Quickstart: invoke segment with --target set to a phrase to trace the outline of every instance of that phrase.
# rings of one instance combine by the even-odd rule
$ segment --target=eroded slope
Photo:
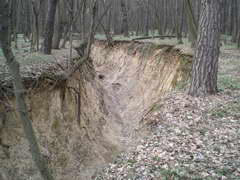
[[[112,159],[120,151],[128,149],[143,136],[146,135],[139,127],[139,123],[142,119],[143,115],[158,101],[161,95],[170,90],[180,81],[184,81],[189,77],[190,62],[191,56],[184,55],[172,46],[157,46],[150,43],[138,43],[116,42],[113,47],[106,46],[104,42],[97,42],[94,46],[92,52],[92,61],[87,63],[76,73],[72,79],[67,82],[61,84],[53,89],[51,84],[47,84],[47,80],[43,79],[38,86],[30,91],[27,97],[27,101],[29,105],[29,112],[44,156],[48,159],[51,166],[57,179],[67,180],[74,179],[89,179],[96,169]],[[11,147],[7,149],[0,146],[0,152],[1,164],[0,169],[8,178],[12,179],[20,177],[24,179],[31,177],[34,179],[40,179],[28,151],[28,146],[23,134],[21,125],[16,114],[10,108],[1,121],[1,132],[0,136],[3,143]],[[14,107],[14,101],[11,97],[9,101],[5,100],[1,105],[1,111],[3,115],[7,107]]]

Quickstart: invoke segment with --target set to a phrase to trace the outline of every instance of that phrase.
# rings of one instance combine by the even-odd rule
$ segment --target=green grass
[[[36,53],[30,53],[30,44],[29,42],[25,42],[23,38],[23,35],[19,34],[21,35],[18,35],[18,49],[12,48],[14,54],[17,60],[20,64],[24,66],[24,65],[41,64],[51,62],[55,61],[52,55],[45,55],[40,53],[34,52]],[[5,63],[5,59],[1,47],[0,49],[0,66],[4,64]],[[13,44],[14,46],[14,43]]]
[[[210,110],[210,115],[217,118],[231,117],[240,118],[240,102],[238,101],[234,102],[233,102],[214,109]]]
[[[236,49],[237,48],[237,44],[236,43],[228,42],[225,44],[224,43],[224,47],[223,45],[224,49]]]
[[[230,76],[225,75],[225,76],[223,75],[221,76],[219,76],[218,84],[220,92],[221,91],[223,91],[227,89],[234,90],[240,90],[240,79],[234,78]]]
[[[4,56],[3,53],[2,49],[0,47],[0,58]]]
[[[162,105],[162,104],[155,103],[154,105],[153,103],[153,105],[149,110],[148,112],[150,113],[155,112],[161,109]]]
[[[187,171],[182,168],[177,168],[177,167],[174,169],[164,169],[160,170],[160,174],[163,176],[163,180],[171,180],[169,179],[174,180],[204,180],[203,178],[196,176],[190,175],[188,171]]]
[[[29,42],[25,42],[23,38],[23,35],[19,34],[21,35],[18,35],[18,49],[15,49],[14,46],[14,41],[12,44],[12,50],[17,59],[21,59],[24,54],[29,53],[30,53],[30,44]],[[4,56],[4,55],[1,48],[0,49],[0,64],[4,62],[5,61]]]
[[[223,168],[218,170],[217,169],[217,173],[221,176],[225,176],[230,175],[232,174],[232,170],[227,168]]]
[[[51,55],[46,55],[39,53],[35,53],[31,54],[20,60],[19,60],[22,65],[27,65],[38,64],[42,64],[52,62],[54,61],[54,57]]]
[[[128,37],[124,37],[123,35],[115,35],[111,38],[113,38],[113,40],[120,41],[125,41],[123,40],[129,41],[135,38],[138,38],[143,37],[145,36],[139,35],[140,36],[132,35]],[[95,37],[96,39],[101,40],[106,40],[106,38],[105,34],[96,34]]]

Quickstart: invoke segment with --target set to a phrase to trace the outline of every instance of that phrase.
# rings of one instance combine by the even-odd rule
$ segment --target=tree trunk
[[[33,23],[34,27],[33,25],[32,40],[32,47],[34,50],[36,45],[36,51],[39,51],[39,8],[41,7],[38,7],[38,3],[40,2],[32,1],[33,18]]]
[[[227,21],[228,25],[228,30],[230,36],[233,32],[233,28],[234,16],[234,10],[233,12],[234,8],[233,0],[228,0],[229,4],[228,16],[229,18],[228,19],[228,23]]]
[[[125,37],[128,37],[129,36],[128,23],[128,18],[126,4],[125,0],[121,0],[120,5],[121,3],[122,18],[122,28],[121,33],[123,33]]]
[[[149,13],[150,15],[149,9],[150,11],[149,6],[149,0],[147,0],[146,4],[147,3],[146,7],[147,5],[146,9],[145,20],[145,36],[149,36]]]
[[[63,25],[63,41],[61,47],[62,48],[66,48],[66,44],[69,39],[69,23],[67,23]]]
[[[167,0],[163,0],[162,2],[162,6],[164,11],[162,11],[162,15],[164,20],[164,24],[163,33],[165,35],[168,29],[168,22],[167,18],[169,17],[167,17],[168,11],[167,4]]]
[[[57,11],[55,21],[55,25],[53,38],[52,47],[54,49],[59,49],[60,47],[60,43],[62,38],[63,32],[63,22],[61,12],[62,14],[61,10],[61,6],[60,1],[57,6]]]
[[[107,32],[110,36],[111,38],[111,20],[112,12],[111,7],[110,7],[107,18],[107,27],[106,25],[107,29],[106,27]]]
[[[13,36],[13,39],[15,43],[14,44],[15,49],[19,48],[18,47],[17,42],[17,23],[18,17],[17,15],[18,1],[14,0],[10,0],[12,1],[11,5],[12,3],[11,15],[12,19],[11,17],[11,25],[12,29],[11,32]]]
[[[14,91],[16,97],[17,109],[21,120],[23,125],[24,130],[26,137],[28,140],[32,157],[44,180],[54,180],[53,176],[51,175],[46,163],[43,158],[40,152],[40,150],[38,146],[37,141],[32,125],[31,121],[28,114],[27,106],[25,102],[25,95],[26,91],[23,85],[22,80],[20,75],[19,64],[15,59],[15,58],[11,49],[10,42],[8,41],[9,37],[9,27],[10,21],[8,12],[9,6],[6,0],[0,0],[0,42],[3,53],[6,58],[6,63],[8,67],[13,79]]]
[[[192,6],[190,0],[184,0],[185,8],[184,7],[185,11],[185,12],[187,16],[188,23],[188,27],[190,31],[190,35],[192,40],[192,44],[194,47],[195,43],[196,39],[197,41],[197,25],[196,20],[195,20],[193,11]]]
[[[233,0],[232,4],[233,2],[232,12],[233,10],[232,14],[233,12],[233,28],[232,37],[231,41],[233,42],[237,42],[238,30],[238,13],[239,15],[238,10],[239,10],[238,7],[238,0]]]
[[[86,40],[85,24],[86,23],[86,21],[85,23],[86,15],[86,8],[87,4],[86,0],[84,0],[82,1],[81,16],[81,40]]]
[[[176,12],[176,15],[175,15],[177,19],[176,22],[176,26],[177,36],[178,44],[183,44],[182,36],[183,22],[183,12],[184,14],[183,10],[184,12],[183,7],[183,2],[182,0],[178,0],[178,2],[177,0],[175,6],[176,10],[175,8]]]
[[[201,0],[201,8],[202,6],[199,24],[199,32],[195,54],[192,72],[192,80],[190,89],[189,94],[193,96],[205,96],[217,93],[217,81],[218,63],[220,48],[220,30],[221,26],[220,17],[221,2],[219,0],[215,1],[209,0]]]
[[[54,25],[56,10],[57,5],[58,1],[59,0],[49,0],[49,6],[48,10],[46,23],[45,28],[44,36],[43,47],[43,53],[46,54],[51,54],[52,46],[52,42],[54,31]]]

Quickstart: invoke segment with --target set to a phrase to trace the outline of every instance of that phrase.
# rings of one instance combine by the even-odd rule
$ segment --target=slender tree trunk
[[[226,34],[227,32],[227,6],[228,8],[227,4],[227,0],[223,0],[222,7],[222,11],[223,9],[222,13],[222,17],[221,30],[223,34]]]
[[[121,3],[122,18],[122,28],[121,33],[123,33],[125,37],[128,37],[129,35],[128,24],[128,20],[127,9],[125,0],[121,0],[120,5]]]
[[[237,43],[237,48],[240,49],[240,31],[238,32]]]
[[[26,91],[23,85],[22,80],[20,75],[19,64],[15,59],[10,44],[8,40],[10,34],[9,33],[9,23],[10,21],[8,11],[9,7],[7,1],[5,0],[0,0],[0,42],[3,52],[3,53],[6,58],[6,63],[8,67],[13,79],[14,91],[16,98],[17,107],[23,126],[26,137],[29,141],[30,151],[32,155],[32,157],[42,176],[44,180],[54,180],[53,176],[51,175],[46,163],[41,154],[38,146],[37,141],[32,125],[31,121],[28,114],[27,106],[25,102],[25,95]]]
[[[70,45],[69,54],[69,59],[71,65],[72,62],[72,58],[73,42],[73,25],[74,21],[73,23],[74,19],[74,4],[73,0],[68,0],[69,6],[70,7],[69,14],[70,32],[69,30]]]
[[[22,0],[22,4],[21,8],[23,9],[22,15],[24,18],[24,22],[22,23],[23,27],[23,37],[26,42],[29,40],[30,40],[31,28],[31,6],[29,1],[25,1],[23,2]]]
[[[217,94],[217,83],[218,63],[220,48],[220,31],[221,25],[220,27],[221,22],[220,13],[221,2],[218,0],[201,0],[201,4],[202,6],[199,25],[199,32],[196,49],[195,53],[193,66],[192,73],[192,80],[190,89],[189,94],[193,96],[206,96],[212,94]]]
[[[239,11],[238,5],[238,1],[240,0],[234,0],[232,1],[233,5],[232,9],[233,13],[232,11],[233,15],[233,25],[232,40],[231,38],[232,42],[237,42],[238,30],[238,14],[239,16],[238,9]]]
[[[64,28],[63,33],[63,41],[61,47],[61,48],[65,48],[66,46],[66,44],[69,39],[69,27],[68,23],[65,23],[63,26],[63,30]]]
[[[162,15],[164,20],[164,26],[163,30],[164,36],[167,32],[168,28],[168,22],[167,18],[169,17],[167,17],[168,11],[167,4],[167,0],[162,0],[162,6],[164,11],[162,11]]]
[[[57,6],[57,11],[55,21],[55,25],[53,38],[52,47],[54,49],[59,49],[60,47],[60,43],[62,38],[63,30],[63,21],[61,13],[62,13],[61,10],[61,3],[59,2]]]
[[[39,50],[39,13],[42,1],[42,0],[38,1],[40,0],[36,1],[32,0],[32,5],[33,21],[33,26],[32,30],[33,28],[32,37],[32,43],[31,41],[32,50],[40,51]],[[36,50],[35,48],[36,46]]]
[[[32,35],[33,42],[32,42],[33,44],[32,45],[34,50],[39,51],[39,18],[38,14],[35,14],[34,12],[34,20],[33,18],[34,23],[33,21],[34,25]],[[36,46],[36,50],[35,48]]]
[[[110,7],[107,18],[107,28],[106,29],[109,35],[112,36],[110,35],[111,33],[111,20],[112,12],[111,7]]]
[[[12,0],[12,5],[11,9],[12,7],[11,13],[12,13],[11,17],[12,15],[12,21],[11,19],[12,25],[11,25],[12,27],[12,33],[14,42],[14,46],[16,50],[18,48],[17,41],[17,19],[18,19],[17,15],[18,1],[14,0]]]
[[[196,20],[195,20],[193,11],[192,6],[190,0],[184,0],[185,7],[184,7],[186,15],[187,15],[188,24],[188,28],[189,28],[192,41],[192,42],[193,47],[197,39],[197,25]]]
[[[46,22],[44,35],[43,48],[43,53],[46,54],[51,54],[52,46],[52,40],[54,32],[54,25],[56,10],[57,5],[58,1],[59,0],[49,0],[49,6],[47,14],[47,18]]]
[[[183,44],[182,35],[183,18],[183,1],[181,0],[177,0],[179,1],[176,1],[175,7],[176,13],[175,15],[177,20],[176,21],[176,26],[177,36],[178,44]]]
[[[86,12],[86,6],[87,6],[86,2],[87,4],[86,0],[84,0],[82,1],[82,5],[81,12],[82,10],[81,15],[81,40],[86,40],[86,34],[85,29],[86,27],[85,26]]]
[[[228,30],[230,36],[233,32],[233,28],[234,16],[234,7],[233,0],[228,0],[229,4],[228,17],[229,15],[228,22]]]
[[[106,20],[105,18],[106,22],[106,29],[103,23],[101,22],[100,21],[100,26],[101,26],[105,34],[108,44],[108,45],[112,45],[112,38],[110,33],[111,25],[111,5],[109,10],[108,10],[104,1],[102,0],[101,3],[102,1],[103,9],[104,11],[108,11],[108,13],[106,13]]]
[[[149,9],[150,11],[149,6],[149,0],[147,0],[147,4],[146,7],[147,5],[146,9],[145,22],[145,36],[148,36],[149,34],[149,13],[150,15]]]

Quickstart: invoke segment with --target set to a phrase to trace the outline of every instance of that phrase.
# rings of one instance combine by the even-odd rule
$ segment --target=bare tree
[[[65,10],[64,12],[62,0],[59,0],[57,7],[57,10],[55,18],[55,23],[53,39],[52,46],[53,49],[59,49],[60,47],[60,43],[63,36],[64,24],[64,20],[63,16],[65,15]]]
[[[44,54],[51,54],[52,46],[52,42],[54,31],[54,25],[55,17],[57,6],[58,0],[49,0],[49,6],[47,14],[47,19],[45,27],[44,38],[42,50]]]
[[[12,76],[14,88],[14,92],[16,97],[17,109],[21,119],[26,137],[28,140],[32,157],[42,176],[44,180],[54,180],[54,179],[49,170],[46,163],[41,154],[40,151],[34,131],[32,125],[31,121],[29,118],[27,107],[25,100],[25,97],[26,91],[23,85],[22,80],[20,75],[19,64],[16,60],[11,49],[11,46],[9,40],[9,26],[10,22],[9,9],[9,5],[7,0],[0,0],[0,44],[3,51],[3,53],[6,59],[6,63]]]
[[[32,48],[36,45],[36,50],[39,51],[39,18],[40,10],[41,6],[44,1],[45,0],[33,0],[31,1],[34,18],[33,19],[34,23],[33,21],[34,26],[33,30],[34,30],[32,37]]]
[[[187,15],[188,25],[189,31],[190,29],[190,34],[192,39],[193,45],[194,45],[197,39],[197,25],[194,15],[192,7],[190,0],[184,0],[185,8],[185,12]]]
[[[125,34],[123,35],[127,37],[129,36],[129,32],[128,27],[129,29],[128,24],[128,18],[127,11],[126,2],[125,0],[121,0],[120,2],[122,14],[122,28],[121,33]]]

